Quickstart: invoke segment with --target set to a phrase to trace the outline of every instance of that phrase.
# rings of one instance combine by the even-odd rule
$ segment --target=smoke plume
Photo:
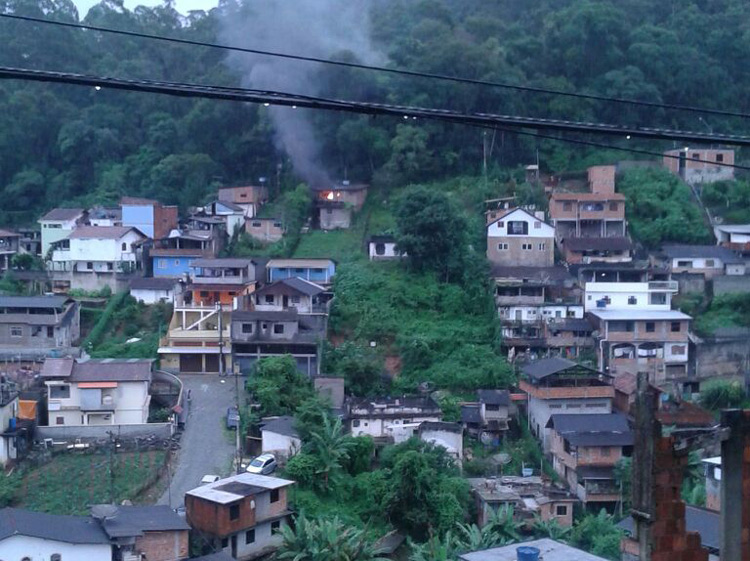
[[[239,13],[235,12],[222,18],[221,37],[225,43],[244,47],[314,57],[329,58],[337,52],[350,51],[362,62],[375,62],[378,57],[370,42],[367,0],[245,0],[245,4]],[[321,64],[265,56],[233,52],[228,59],[229,65],[241,72],[244,87],[281,91],[295,94],[316,95],[321,92],[317,78]],[[320,147],[308,110],[279,107],[268,107],[275,129],[276,146],[288,154],[292,161],[295,173],[311,185],[324,185],[331,181],[320,160]]]

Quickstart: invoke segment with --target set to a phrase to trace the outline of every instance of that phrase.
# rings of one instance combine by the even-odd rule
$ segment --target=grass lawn
[[[109,466],[109,456],[105,453],[80,453],[76,452],[58,455],[50,462],[40,467],[32,469],[23,475],[18,491],[19,507],[56,514],[88,514],[90,505],[110,502],[111,480]],[[122,452],[114,455],[114,497],[117,505],[126,498],[137,504],[146,490],[157,480],[159,472],[165,461],[165,452],[152,450],[140,452]]]

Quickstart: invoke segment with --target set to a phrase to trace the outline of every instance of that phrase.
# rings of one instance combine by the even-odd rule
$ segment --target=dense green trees
[[[350,526],[337,517],[311,519],[303,515],[296,517],[294,528],[284,525],[280,531],[282,542],[276,556],[278,560],[305,561],[381,561],[386,559],[378,556],[378,551],[363,529]]]
[[[745,96],[750,80],[743,65],[750,50],[746,29],[750,8],[743,0],[664,2],[656,0],[551,1],[426,0],[419,2],[387,0],[373,4],[369,32],[384,63],[424,71],[547,88],[719,108],[747,109]],[[111,203],[123,194],[149,196],[185,206],[202,202],[218,183],[253,182],[265,176],[276,191],[294,188],[290,162],[274,147],[273,130],[266,108],[228,102],[183,99],[70,86],[6,81],[0,84],[0,220],[4,223],[32,222],[43,209],[59,204]],[[439,123],[314,113],[322,162],[332,176],[375,181],[394,186],[480,170],[486,160],[490,169],[531,161],[538,147],[542,163],[554,171],[583,165],[591,150],[546,141],[540,142],[497,131],[490,150],[484,131]],[[238,86],[241,78],[226,64],[223,51],[0,19],[4,65],[134,78]],[[320,66],[311,71],[321,95],[478,111],[699,129],[706,128],[693,114],[652,110],[596,101],[439,82]],[[180,16],[170,4],[128,11],[116,3],[102,1],[82,19],[70,0],[3,0],[4,11],[218,43],[223,22],[248,8],[233,0],[212,11]],[[715,131],[740,132],[744,123],[729,118],[711,117],[709,125]],[[335,56],[353,58],[350,51]]]
[[[312,397],[314,393],[310,379],[298,371],[294,358],[290,354],[278,357],[270,357],[259,360],[252,375],[248,377],[247,389],[252,395],[253,399],[260,404],[260,414],[265,416],[272,415],[289,415],[294,413],[300,406],[306,400]]]

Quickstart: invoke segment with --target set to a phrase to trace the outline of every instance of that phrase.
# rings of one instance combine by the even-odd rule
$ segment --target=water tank
[[[539,561],[540,552],[539,548],[527,546],[521,546],[516,548],[517,557],[517,561]]]

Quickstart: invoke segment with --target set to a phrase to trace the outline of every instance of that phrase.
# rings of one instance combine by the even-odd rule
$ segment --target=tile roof
[[[84,213],[84,209],[78,208],[56,208],[51,210],[42,217],[39,221],[63,221],[72,220],[78,217]]]
[[[729,249],[721,246],[713,245],[664,245],[662,251],[669,259],[692,258],[710,258],[719,259],[726,263],[742,263],[744,262],[736,253]]]
[[[116,240],[121,238],[127,234],[132,230],[143,236],[143,234],[135,228],[122,226],[82,226],[72,231],[68,237],[70,239],[111,239]]]
[[[198,259],[192,262],[191,267],[196,268],[246,268],[253,264],[253,259],[249,258],[204,258],[202,259]]]
[[[522,368],[523,372],[530,377],[536,379],[542,379],[551,375],[573,368],[579,368],[591,371],[593,375],[599,372],[593,369],[563,358],[557,357],[550,357],[532,362],[526,365]]]
[[[620,251],[624,251],[632,249],[633,245],[629,238],[625,237],[572,237],[561,240],[565,249],[572,251],[603,250]]]
[[[73,300],[64,296],[34,296],[30,297],[22,296],[0,296],[0,308],[33,308],[37,309],[50,308],[62,308],[69,302]]]
[[[138,206],[145,205],[150,206],[157,206],[161,204],[158,201],[151,199],[135,197],[126,197],[121,198],[120,205],[133,205]]]
[[[266,431],[295,438],[299,438],[299,434],[294,427],[295,423],[295,418],[291,416],[282,416],[275,418],[267,420],[269,421],[262,420],[260,426],[261,432]]]
[[[0,229],[0,237],[21,237],[21,234],[17,232],[9,231],[11,230]]]
[[[482,403],[494,405],[510,405],[510,395],[508,390],[489,389],[477,389],[478,400]]]
[[[718,553],[721,545],[720,526],[720,513],[703,508],[696,507],[691,505],[686,505],[685,510],[685,529],[690,532],[699,532],[701,539],[701,545],[714,553]],[[635,529],[635,525],[632,517],[627,517],[617,525],[627,533],[632,536]]]
[[[174,278],[154,277],[150,277],[146,278],[135,278],[130,281],[130,290],[172,290],[179,281],[180,280]]]
[[[166,505],[152,505],[150,506],[115,506],[116,513],[103,519],[101,524],[104,530],[110,538],[115,538],[139,536],[146,532],[181,531],[189,531],[190,527],[185,520]],[[92,508],[92,515],[95,511],[96,506]],[[110,509],[111,505],[102,505]]]
[[[282,279],[274,282],[259,289],[254,293],[260,296],[268,292],[273,292],[273,289],[281,286],[285,286],[308,296],[315,296],[325,291],[326,289],[312,282],[296,277],[292,277],[290,278]]]
[[[41,378],[54,378],[63,377],[67,378],[72,382],[126,381],[151,381],[153,359],[93,359],[77,360],[66,358],[47,358],[41,370]]]
[[[110,540],[97,521],[90,517],[55,515],[14,508],[5,508],[0,511],[0,540],[18,535],[74,544],[109,544]]]

